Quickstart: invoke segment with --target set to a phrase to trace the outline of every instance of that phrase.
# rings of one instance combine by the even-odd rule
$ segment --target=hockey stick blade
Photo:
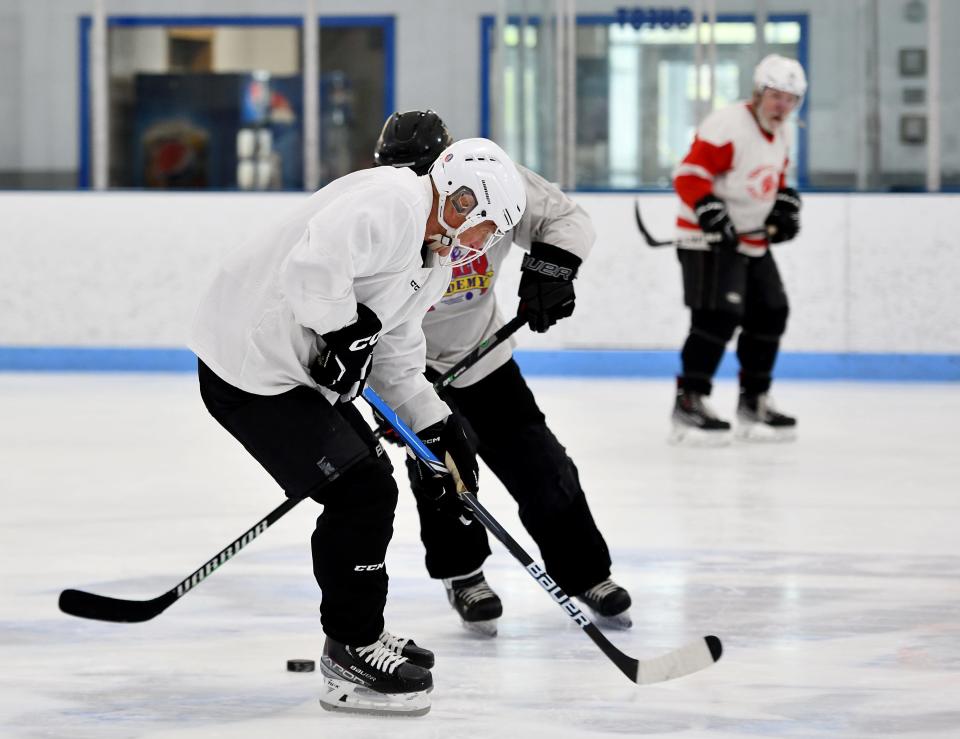
[[[66,589],[59,595],[59,609],[66,614],[82,618],[121,623],[138,623],[150,620],[158,615],[178,599],[175,592],[168,592],[161,596],[150,600],[124,600],[73,589]]]
[[[718,637],[709,635],[693,641],[682,647],[655,658],[644,660],[636,660],[636,675],[634,682],[643,685],[667,681],[695,673],[710,666],[720,659],[724,650]]]
[[[650,684],[682,677],[703,669],[715,663],[722,654],[722,644],[716,636],[707,636],[696,640],[685,646],[656,658],[641,661],[628,656],[611,643],[549,575],[543,566],[536,562],[510,535],[477,499],[474,494],[465,491],[460,493],[462,500],[474,513],[477,520],[500,541],[556,603],[591,639],[612,662],[635,684]],[[382,415],[419,459],[438,475],[447,473],[446,468],[423,442],[370,387],[363,390],[363,398]]]
[[[637,660],[619,650],[561,589],[549,575],[543,566],[533,560],[530,556],[491,515],[472,493],[462,493],[461,497],[473,511],[478,520],[496,537],[563,610],[591,639],[628,679],[637,684],[648,684],[667,681],[688,675],[710,666],[722,657],[723,647],[718,637],[711,635],[697,639],[682,647],[655,658],[647,660]]]
[[[109,597],[74,589],[68,589],[61,592],[58,603],[60,610],[66,614],[82,618],[119,623],[137,623],[147,621],[157,616],[203,581],[300,502],[303,498],[289,498],[170,590],[150,600],[131,600]]]
[[[670,240],[659,240],[654,238],[645,227],[640,214],[639,202],[635,201],[635,218],[638,229],[644,238],[648,246],[655,248],[664,247],[676,247],[680,245],[680,241],[676,239]],[[738,236],[753,237],[757,237],[762,236],[767,237],[771,236],[775,233],[775,229],[771,226],[742,232],[738,232]]]
[[[652,247],[675,246],[677,244],[676,240],[663,241],[655,239],[652,236],[647,230],[644,225],[640,214],[639,202],[635,201],[635,218],[638,229],[641,233],[648,245]]]

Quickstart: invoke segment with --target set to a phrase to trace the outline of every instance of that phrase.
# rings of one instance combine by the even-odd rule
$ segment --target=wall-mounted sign
[[[694,15],[691,9],[684,7],[678,8],[662,7],[656,8],[634,7],[618,7],[616,11],[617,22],[621,25],[631,25],[634,29],[647,28],[662,28],[666,29],[676,27],[681,29],[686,28],[694,22]]]

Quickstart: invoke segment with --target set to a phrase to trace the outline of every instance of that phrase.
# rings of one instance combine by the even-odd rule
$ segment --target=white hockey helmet
[[[430,177],[439,194],[437,220],[448,232],[440,241],[452,249],[447,261],[452,267],[469,263],[484,253],[516,225],[525,211],[527,199],[525,186],[515,165],[501,147],[488,139],[471,138],[457,141],[442,151],[429,170]],[[462,233],[486,221],[492,221],[496,228],[480,247],[461,244],[459,238]],[[444,220],[443,214],[448,198],[460,215],[467,216],[462,225],[455,229]]]
[[[762,59],[755,69],[754,74],[754,91],[762,92],[766,87],[796,95],[801,101],[807,90],[807,81],[803,68],[798,61],[775,54],[770,54]]]

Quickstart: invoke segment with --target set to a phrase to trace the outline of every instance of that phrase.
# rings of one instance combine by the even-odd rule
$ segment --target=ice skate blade
[[[604,629],[625,631],[631,629],[633,624],[629,613],[629,609],[619,614],[611,616],[606,616],[599,613],[589,606],[586,606],[589,612],[595,625]]]
[[[701,447],[719,447],[728,446],[731,442],[731,432],[727,430],[706,431],[699,428],[674,423],[668,441],[671,445],[678,446]]]
[[[369,688],[351,683],[325,674],[321,695],[319,699],[322,708],[329,711],[377,716],[407,716],[411,717],[422,716],[429,712],[431,705],[427,690],[408,693],[380,693]]]
[[[485,637],[491,638],[497,636],[497,619],[492,619],[480,621],[468,621],[461,619],[461,623],[467,631]]]
[[[740,422],[735,429],[734,436],[738,441],[752,443],[786,443],[795,441],[797,437],[796,426],[775,428],[760,423]]]

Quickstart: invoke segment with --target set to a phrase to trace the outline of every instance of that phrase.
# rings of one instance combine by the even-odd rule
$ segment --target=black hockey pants
[[[384,564],[386,551],[393,532],[393,518],[398,495],[391,464],[357,409],[351,404],[331,406],[319,392],[302,386],[275,396],[254,395],[228,384],[200,361],[198,371],[201,395],[208,410],[276,480],[289,497],[311,497],[324,506],[312,538],[313,571],[322,592],[321,621],[325,633],[334,639],[357,647],[375,642],[383,629],[383,614],[387,593],[388,579]]]
[[[679,249],[678,256],[682,267],[685,303],[691,310],[691,328],[681,353],[682,374],[679,379],[680,387],[698,393],[711,394],[712,379],[722,359],[726,345],[740,325],[737,353],[741,368],[740,385],[747,394],[765,393],[769,388],[781,337],[785,330],[789,311],[788,301],[774,257],[769,250],[762,257],[749,257],[730,250],[718,249],[707,251]]]
[[[567,594],[576,595],[609,577],[611,561],[607,546],[593,519],[574,464],[549,428],[515,362],[511,360],[481,380],[465,388],[446,388],[444,399],[460,413],[478,454],[503,484],[518,504],[521,521],[539,548],[547,570]],[[426,549],[426,567],[432,578],[449,578],[469,573],[481,567],[490,551],[486,530],[477,520],[466,527],[447,510],[439,510],[431,498],[424,494],[414,463],[409,462],[408,471],[421,522],[421,537]]]

